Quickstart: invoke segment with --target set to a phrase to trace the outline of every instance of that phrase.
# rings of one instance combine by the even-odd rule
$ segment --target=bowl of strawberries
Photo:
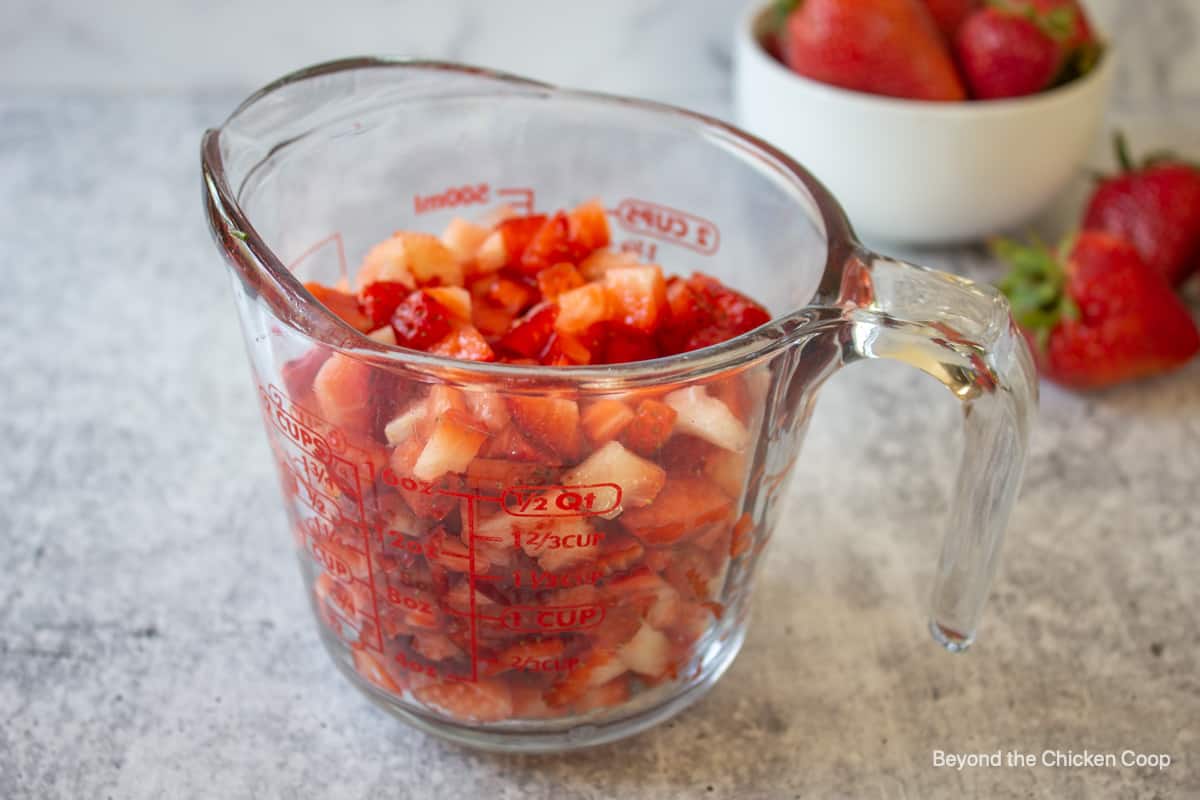
[[[1089,155],[1103,119],[1113,77],[1113,55],[1078,0],[783,0],[752,9],[737,28],[735,99],[738,123],[804,162],[841,199],[853,223],[868,237],[902,243],[941,244],[969,241],[1022,224],[1053,200],[1068,184]]]

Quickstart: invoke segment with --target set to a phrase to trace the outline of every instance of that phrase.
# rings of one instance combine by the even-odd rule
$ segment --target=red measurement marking
[[[509,606],[498,619],[500,623],[505,629],[521,633],[558,632],[584,630],[597,626],[605,617],[605,608],[597,603],[568,606]]]
[[[577,668],[580,662],[578,657],[563,658],[559,657],[552,657],[539,659],[535,658],[522,658],[518,656],[512,656],[508,665],[511,669],[523,671],[546,672],[570,672]]]
[[[524,215],[530,215],[534,213],[535,203],[535,190],[531,188],[504,188],[498,189],[496,193],[503,201],[507,205],[520,212]]]
[[[434,612],[429,602],[421,599],[406,595],[399,591],[396,587],[388,586],[386,595],[389,603],[409,610],[427,614],[433,614]]]
[[[335,232],[319,240],[304,251],[287,266],[290,271],[295,272],[300,264],[327,245],[333,243],[336,249],[339,268],[339,278],[348,279],[347,265],[342,234],[339,232]]]
[[[621,227],[636,235],[643,235],[683,246],[706,255],[713,255],[719,250],[720,240],[719,230],[715,224],[698,216],[666,206],[647,201],[629,198],[621,201],[616,210],[616,218]]]
[[[622,495],[621,487],[613,483],[587,485],[557,486],[519,486],[506,488],[501,498],[501,506],[505,512],[513,516],[526,517],[584,517],[607,514],[619,507]]]
[[[515,528],[512,533],[514,546],[518,548],[526,547],[533,552],[540,552],[546,550],[570,549],[584,547],[594,547],[603,543],[605,536],[605,532],[597,531],[562,535],[547,531],[522,531]]]
[[[471,205],[482,205],[491,202],[491,186],[485,182],[447,188],[429,195],[413,195],[414,213],[418,215],[435,211]]]
[[[512,583],[515,588],[525,587],[536,590],[543,589],[566,588],[584,585],[594,585],[606,575],[598,570],[586,570],[573,573],[553,573],[536,570],[529,570],[523,574],[521,570],[513,570],[512,575]]]
[[[620,251],[634,254],[642,261],[653,262],[657,259],[657,244],[640,239],[628,239],[620,243],[619,248]]]

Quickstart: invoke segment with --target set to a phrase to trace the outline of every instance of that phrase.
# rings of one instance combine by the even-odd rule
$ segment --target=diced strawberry
[[[643,624],[641,611],[632,604],[606,606],[605,617],[599,625],[589,631],[595,650],[614,654],[620,646],[632,639]],[[647,606],[653,602],[653,596],[645,596]]]
[[[538,288],[544,300],[554,301],[561,293],[583,286],[585,281],[573,264],[569,262],[560,262],[537,273],[537,282]]]
[[[415,515],[420,518],[430,520],[442,520],[458,504],[455,497],[435,492],[427,492],[421,489],[409,490],[400,485],[396,489]],[[416,462],[424,450],[425,444],[420,438],[412,438],[394,447],[389,460],[389,468],[399,478],[411,476]]]
[[[490,306],[480,303],[474,303],[472,307],[472,321],[477,330],[490,341],[502,336],[514,322],[513,316],[503,309]]]
[[[474,572],[479,573],[486,572],[489,565],[478,552],[472,553],[471,549],[458,538],[447,533],[444,528],[439,527],[429,534],[429,553],[427,557],[431,564],[436,564],[449,571],[466,573],[472,570],[472,554],[474,557]]]
[[[450,312],[429,294],[423,291],[413,291],[395,310],[390,321],[399,346],[420,350],[424,350],[445,338],[451,331]]]
[[[367,432],[374,418],[371,400],[372,367],[351,357],[335,353],[321,365],[313,380],[312,389],[323,419],[335,428],[356,432]]]
[[[601,547],[600,552],[596,560],[597,567],[603,574],[610,574],[627,570],[631,568],[639,562],[645,553],[645,549],[638,539],[629,536],[617,534],[607,536]]]
[[[667,282],[667,299],[671,314],[659,336],[661,346],[668,353],[684,352],[719,343],[752,330],[770,319],[769,313],[755,302],[706,275],[695,273],[689,279],[673,278]]]
[[[578,566],[595,558],[599,549],[593,530],[586,520],[565,518],[555,520],[554,531],[562,542],[573,541],[567,537],[576,536],[575,541],[587,543],[553,548],[542,548],[537,556],[540,568],[548,572],[559,572]]]
[[[585,656],[577,667],[558,680],[552,688],[545,693],[546,703],[552,707],[561,707],[572,703],[581,698],[591,689],[602,685],[618,677],[627,671],[625,664],[612,653],[599,650],[594,650]]]
[[[541,358],[544,365],[562,366],[586,365],[592,362],[592,353],[583,343],[580,338],[570,334],[558,331],[549,340]]]
[[[657,465],[631,452],[618,442],[610,441],[561,478],[566,485],[591,485],[605,483],[613,483],[620,487],[622,492],[621,507],[627,509],[635,509],[651,503],[662,489],[667,479],[665,471]]]
[[[288,396],[294,402],[301,402],[311,389],[315,377],[322,366],[331,356],[332,351],[322,346],[315,346],[302,356],[288,361],[284,364],[281,370],[282,381]]]
[[[353,295],[329,288],[319,283],[312,282],[304,284],[305,289],[319,302],[349,325],[364,333],[378,326],[369,314],[360,309],[358,301]]]
[[[357,301],[362,310],[371,321],[372,328],[377,328],[388,324],[397,307],[408,297],[412,290],[404,283],[388,281],[377,281],[363,287],[359,292]]]
[[[593,353],[599,355],[593,357],[596,363],[612,364],[629,363],[654,359],[661,356],[655,337],[639,329],[618,322],[608,321],[591,326],[584,337],[585,341],[590,337],[602,343],[588,345]]]
[[[455,216],[447,226],[441,236],[441,241],[460,263],[469,266],[474,261],[475,255],[489,234],[488,229]]]
[[[554,331],[558,308],[552,304],[544,304],[535,307],[523,317],[513,322],[512,327],[501,337],[498,346],[501,350],[518,354],[530,358],[537,358],[542,353]]]
[[[648,457],[658,451],[671,435],[677,415],[676,409],[658,400],[647,398],[640,402],[633,420],[621,437],[622,442],[633,451]]]
[[[703,478],[667,478],[665,486],[652,503],[644,508],[629,509],[619,519],[627,529],[645,543],[655,545],[671,544],[696,533],[707,524],[728,519],[734,504],[715,486]]]
[[[466,289],[455,286],[429,288],[424,291],[450,313],[450,315],[465,323],[470,323],[472,318],[472,303],[470,294]]]
[[[388,422],[384,429],[384,435],[390,445],[396,446],[414,437],[422,436],[429,420],[425,403],[417,402]]]
[[[480,457],[473,460],[466,470],[466,485],[471,488],[487,492],[498,493],[511,486],[530,485],[541,485],[552,479],[554,474],[553,468],[542,464]]]
[[[722,401],[709,395],[703,386],[693,385],[668,394],[663,400],[678,413],[674,430],[696,436],[724,449],[735,452],[742,452],[749,443],[749,433],[745,426]]]
[[[492,434],[499,433],[509,428],[511,419],[506,402],[500,394],[492,391],[481,390],[464,393],[466,405],[473,417],[483,423]]]
[[[481,298],[486,302],[503,309],[511,315],[516,315],[521,313],[537,300],[537,294],[531,287],[505,277],[491,276],[487,280],[480,293]]]
[[[401,233],[396,233],[391,237],[377,244],[368,251],[356,275],[356,285],[360,290],[373,282],[381,281],[402,283],[410,289],[415,288],[416,284],[408,265],[408,252],[405,246],[405,236]]]
[[[520,670],[525,669],[527,664],[533,663],[534,670],[539,662],[561,656],[565,648],[565,642],[560,638],[532,638],[519,641],[505,648],[496,658],[486,671],[487,675],[495,675],[515,669]]]
[[[465,414],[468,410],[466,395],[462,390],[446,384],[434,384],[430,389],[425,404],[430,420],[436,420],[449,411],[453,411]]]
[[[631,696],[631,692],[629,680],[626,676],[621,676],[599,686],[592,688],[572,704],[572,709],[575,713],[582,714],[594,711],[611,708],[621,705],[629,700]]]
[[[558,466],[564,461],[559,455],[535,444],[513,425],[491,438],[481,453],[482,457],[517,462],[531,462],[547,466]]]
[[[601,280],[609,269],[624,267],[635,267],[640,265],[638,259],[634,254],[626,252],[617,252],[602,249],[594,252],[585,258],[579,265],[579,271],[587,281]]]
[[[476,682],[448,680],[418,688],[413,692],[416,699],[428,706],[436,708],[455,720],[477,722],[496,722],[511,718],[513,711],[513,699],[507,684],[495,679],[483,679]]]
[[[420,480],[433,481],[448,472],[463,473],[488,437],[487,431],[479,428],[477,423],[463,413],[451,410],[440,415],[429,438],[412,470],[413,476]]]
[[[511,395],[506,398],[514,421],[521,431],[535,442],[551,449],[569,461],[578,457],[582,442],[579,408],[575,401],[566,398]]]
[[[401,694],[403,689],[385,668],[381,658],[358,646],[352,652],[355,670],[364,678],[382,690],[392,694]]]
[[[397,342],[394,332],[389,323],[372,331],[368,332],[367,336],[373,340],[385,345],[396,346]]]
[[[644,266],[612,268],[604,273],[604,285],[609,297],[613,318],[631,327],[647,332],[655,331],[663,310],[667,308],[666,285],[661,268],[656,265],[642,265]]]
[[[536,720],[553,718],[561,715],[563,710],[550,707],[544,700],[542,688],[530,686],[513,685],[511,689],[513,700],[513,719]]]
[[[419,286],[462,286],[464,273],[461,265],[450,250],[436,237],[431,234],[408,232],[403,235],[406,265]]]
[[[490,362],[495,360],[495,353],[480,333],[472,324],[452,320],[450,332],[442,339],[427,350],[432,354],[467,361]]]
[[[722,572],[705,553],[693,547],[681,546],[674,549],[673,557],[663,573],[665,578],[685,599],[703,602],[714,598],[713,590],[721,588],[713,581]],[[722,554],[721,563],[727,563]]]
[[[519,268],[523,273],[531,276],[559,262],[574,262],[578,257],[577,251],[573,248],[570,239],[570,224],[566,214],[560,211],[546,219],[531,239],[521,255]]]
[[[495,230],[499,235],[504,248],[505,258],[505,265],[515,267],[520,264],[525,253],[549,219],[544,215],[528,215],[530,216],[510,217],[497,224]]]
[[[567,214],[568,226],[568,238],[571,244],[574,257],[572,260],[577,261],[608,245],[610,241],[610,234],[605,209],[600,201],[592,200],[578,206]]]
[[[596,445],[601,445],[617,437],[634,418],[634,412],[624,402],[614,399],[603,399],[592,403],[583,412],[581,420],[584,429],[590,441]]]
[[[557,331],[573,334],[581,333],[594,324],[610,318],[609,296],[602,284],[590,283],[559,295],[557,300],[559,309],[554,325]]]
[[[623,645],[618,652],[619,660],[633,672],[649,677],[658,677],[666,672],[669,661],[670,642],[665,635],[649,625],[643,625],[629,642]]]
[[[418,654],[431,661],[440,661],[463,656],[463,651],[446,636],[436,632],[425,632],[417,634],[414,638],[413,648]]]

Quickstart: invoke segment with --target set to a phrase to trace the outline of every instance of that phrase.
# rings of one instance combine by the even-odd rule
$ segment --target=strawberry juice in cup
[[[761,141],[714,120],[658,104],[559,89],[497,73],[445,63],[356,59],[315,66],[281,79],[251,97],[203,140],[202,157],[208,223],[228,264],[304,582],[326,649],[347,678],[382,706],[420,729],[475,747],[528,752],[560,750],[614,741],[668,718],[701,696],[732,662],[744,640],[755,568],[771,535],[795,535],[798,523],[778,525],[780,504],[820,384],[843,365],[868,357],[902,360],[941,380],[964,403],[965,449],[933,592],[930,631],[951,652],[972,642],[1019,480],[1036,390],[1029,355],[1001,297],[989,288],[876,255],[859,245],[835,201],[802,167]]]

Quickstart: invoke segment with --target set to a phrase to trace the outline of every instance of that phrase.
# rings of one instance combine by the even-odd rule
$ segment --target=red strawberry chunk
[[[528,275],[533,275],[559,262],[572,262],[577,260],[577,253],[570,241],[570,224],[565,213],[560,211],[544,221],[522,252],[519,267],[520,271]]]
[[[495,361],[495,354],[491,347],[479,332],[470,323],[463,323],[456,320],[451,322],[451,330],[444,338],[428,349],[430,353],[456,359],[483,362]]]
[[[638,266],[609,269],[604,275],[604,285],[609,297],[612,317],[628,326],[647,332],[654,331],[667,304],[666,285],[661,269],[656,265]]]
[[[336,290],[314,282],[304,283],[305,289],[330,311],[336,315],[349,325],[364,333],[374,329],[379,326],[374,324],[370,316],[360,309],[358,301],[353,295]]]
[[[643,508],[629,509],[619,518],[625,528],[647,544],[656,545],[671,544],[696,533],[707,524],[728,519],[733,510],[733,504],[717,487],[704,478],[669,478],[664,487],[652,503]]]
[[[413,292],[406,284],[388,281],[376,281],[365,286],[359,291],[358,300],[363,312],[370,318],[373,328],[378,328],[388,324],[399,305]]]
[[[585,281],[573,264],[566,262],[560,262],[537,273],[537,286],[544,299],[554,301],[561,293],[583,286]]]
[[[648,457],[658,451],[671,435],[677,414],[676,410],[670,406],[657,400],[646,398],[639,404],[634,418],[622,436],[622,440],[631,450]]]
[[[289,397],[294,401],[300,401],[310,389],[316,375],[322,366],[333,352],[323,346],[316,346],[300,357],[287,361],[283,366],[281,372],[284,385]]]
[[[498,343],[498,347],[503,351],[514,353],[529,358],[537,358],[543,352],[553,333],[559,309],[553,304],[543,304],[534,308],[523,317],[515,321]]]
[[[483,679],[475,682],[447,680],[418,688],[413,693],[418,700],[426,705],[443,712],[453,719],[480,722],[496,722],[511,718],[513,711],[513,698],[508,685],[496,679]]]
[[[593,200],[578,206],[568,214],[568,235],[576,261],[581,260],[593,252],[608,245],[610,241],[610,236],[606,213],[603,206],[599,201]]]
[[[515,395],[507,398],[509,409],[516,424],[530,439],[552,450],[568,460],[577,458],[582,445],[579,408],[576,402],[570,399],[553,397],[530,397]]]
[[[413,349],[424,350],[444,339],[451,331],[450,312],[424,291],[413,292],[397,306],[390,320],[398,345]]]
[[[498,224],[495,231],[500,234],[504,246],[507,266],[515,267],[519,265],[525,252],[547,220],[546,215],[532,215],[520,217],[511,217]]]
[[[601,445],[617,437],[634,418],[634,412],[623,401],[612,399],[602,399],[591,404],[582,414],[582,423],[589,440],[596,445]]]

